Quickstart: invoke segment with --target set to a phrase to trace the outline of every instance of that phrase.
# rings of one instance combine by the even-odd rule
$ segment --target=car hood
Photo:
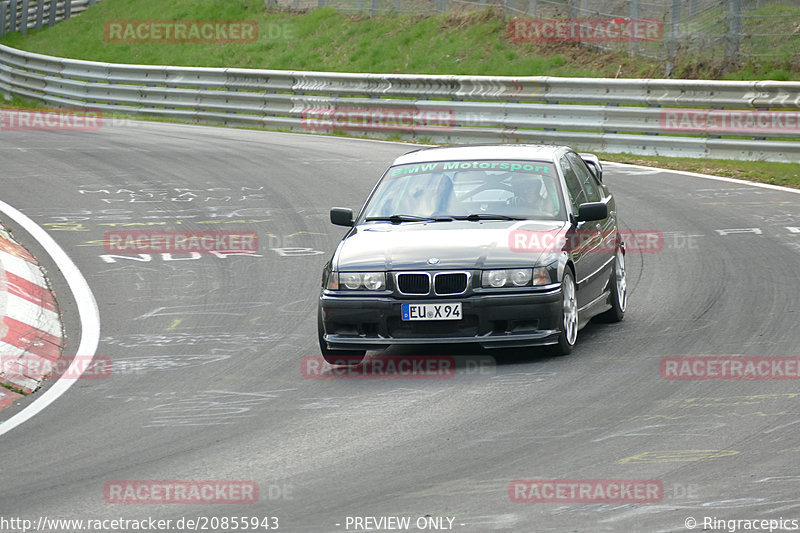
[[[456,269],[512,267],[535,264],[544,253],[539,252],[515,251],[509,245],[509,238],[515,230],[520,229],[557,234],[567,231],[568,225],[565,221],[527,221],[495,221],[410,222],[398,224],[384,223],[363,224],[356,227],[341,241],[333,258],[334,269],[355,271],[359,270]],[[439,262],[429,263],[433,258]]]

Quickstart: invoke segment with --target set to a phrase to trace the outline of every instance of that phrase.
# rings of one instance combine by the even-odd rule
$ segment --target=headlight
[[[550,275],[546,267],[538,267],[534,268],[510,269],[488,270],[482,272],[482,287],[487,288],[516,287],[535,286],[546,285],[551,283]]]
[[[365,273],[363,276],[362,282],[365,287],[370,290],[382,290],[385,286],[385,275],[382,273]]]
[[[350,290],[356,290],[360,288],[362,283],[362,274],[356,273],[340,273],[340,283],[346,288]]]
[[[333,290],[369,290],[373,291],[382,290],[386,288],[385,277],[385,273],[381,272],[332,272],[329,277],[326,289]]]
[[[528,285],[531,279],[532,274],[531,269],[518,269],[510,271],[510,279],[513,285],[518,287]]]
[[[483,286],[497,287],[501,287],[505,286],[508,279],[508,274],[506,270],[494,270],[494,271],[483,272]]]

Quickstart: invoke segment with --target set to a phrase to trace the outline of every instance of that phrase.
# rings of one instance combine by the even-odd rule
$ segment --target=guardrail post
[[[375,16],[379,14],[379,0],[371,0],[371,15]]]
[[[537,0],[529,0],[528,7],[528,15],[534,17],[536,16],[537,6]]]
[[[20,31],[25,35],[27,34],[28,26],[28,18],[29,4],[29,0],[22,0],[20,18]]]
[[[577,0],[568,0],[569,18],[573,19],[577,18]]]
[[[511,15],[512,0],[504,0],[503,4],[503,8],[504,14],[506,17]]]
[[[725,55],[727,60],[733,62],[738,58],[741,32],[742,5],[741,0],[729,0],[728,21],[728,32],[726,38],[726,51]]]
[[[88,7],[92,7],[96,2],[98,0],[88,0]]]
[[[13,33],[17,31],[17,0],[11,0],[8,5],[9,19],[9,28],[8,32]]]
[[[64,0],[64,7],[65,11],[64,16],[64,20],[70,19],[71,15],[71,0]]]
[[[41,30],[43,24],[44,12],[44,4],[46,0],[37,0],[37,8],[36,15],[35,30]]]
[[[48,26],[54,26],[56,21],[57,5],[57,0],[50,0],[49,7],[49,11]]]

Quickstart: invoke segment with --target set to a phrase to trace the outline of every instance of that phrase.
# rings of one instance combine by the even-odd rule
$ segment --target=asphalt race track
[[[720,519],[800,519],[800,394],[797,380],[671,380],[660,377],[660,359],[670,356],[800,356],[800,194],[649,169],[607,164],[605,180],[615,193],[623,225],[632,230],[660,230],[665,248],[657,253],[628,253],[629,310],[622,324],[589,324],[572,355],[554,359],[536,351],[449,349],[444,353],[498,358],[477,372],[466,364],[450,379],[305,379],[301,374],[301,358],[318,354],[315,312],[321,268],[345,229],[328,223],[330,206],[359,207],[390,160],[414,147],[361,140],[169,124],[136,122],[84,133],[3,132],[0,136],[2,198],[47,230],[78,266],[94,293],[102,320],[98,356],[111,359],[113,371],[106,379],[82,379],[44,411],[0,437],[0,516],[30,519],[171,519],[207,517],[278,517],[280,532],[356,531],[352,517],[411,517],[411,523],[427,515],[460,532],[620,531],[684,531],[687,517]],[[255,230],[261,239],[258,256],[103,257],[102,235],[112,229]],[[257,482],[260,496],[256,504],[107,504],[105,485],[134,480],[232,480]],[[517,479],[659,480],[664,496],[652,503],[517,503],[510,500],[509,483]],[[69,289],[36,241],[2,215],[17,237],[46,264],[61,304],[73,356],[81,327]],[[394,354],[438,353],[405,348]],[[4,421],[25,405],[0,412]]]

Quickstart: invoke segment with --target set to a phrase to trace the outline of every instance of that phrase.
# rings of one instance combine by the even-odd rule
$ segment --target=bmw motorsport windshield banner
[[[436,172],[467,170],[479,170],[554,174],[551,170],[552,166],[546,163],[514,161],[445,161],[443,162],[435,162],[420,164],[414,164],[394,167],[390,169],[389,176],[393,177],[403,175]]]

